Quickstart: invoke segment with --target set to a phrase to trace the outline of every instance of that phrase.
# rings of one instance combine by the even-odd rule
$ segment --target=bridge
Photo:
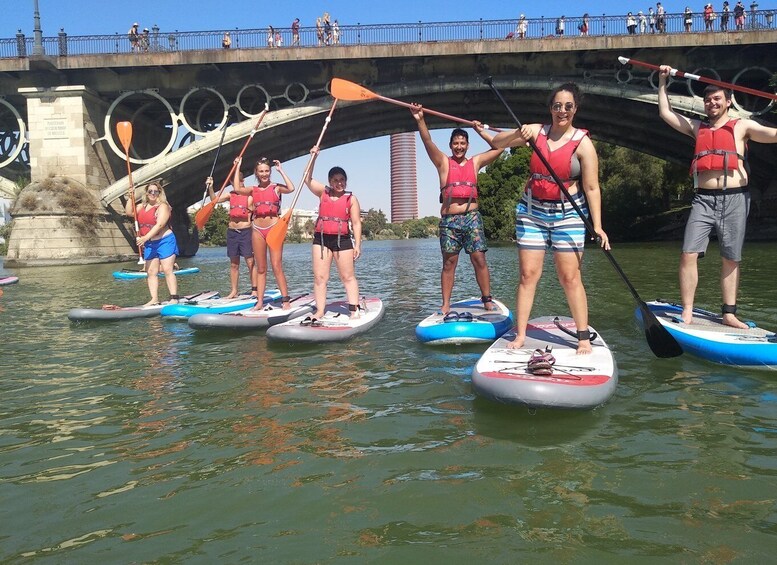
[[[542,37],[521,40],[489,38],[464,41],[422,41],[376,44],[346,44],[315,48],[202,50],[29,57],[0,60],[0,117],[4,131],[0,167],[9,157],[8,141],[28,134],[30,142],[0,173],[25,167],[18,157],[28,151],[33,181],[42,181],[50,175],[66,175],[94,191],[102,217],[100,241],[110,244],[89,247],[70,234],[71,245],[45,254],[37,231],[31,248],[25,248],[23,234],[37,230],[35,211],[18,210],[6,264],[42,264],[56,260],[81,261],[113,260],[132,253],[128,228],[115,214],[128,188],[123,150],[114,132],[117,121],[132,120],[135,133],[131,148],[135,185],[164,175],[181,237],[186,231],[185,208],[201,198],[201,179],[209,174],[224,124],[229,124],[215,175],[223,179],[231,165],[231,156],[238,152],[265,103],[271,108],[259,131],[262,142],[249,145],[245,163],[267,152],[284,161],[306,154],[332,101],[327,88],[332,77],[347,78],[385,96],[418,103],[443,112],[503,127],[512,127],[507,114],[482,81],[490,75],[524,122],[547,120],[547,91],[564,81],[574,80],[587,96],[578,113],[577,124],[591,130],[593,138],[631,148],[674,162],[688,163],[693,143],[662,123],[657,115],[656,80],[650,72],[620,66],[618,55],[657,63],[666,62],[683,70],[766,91],[777,55],[777,30],[755,29],[746,32]],[[341,103],[323,146],[330,147],[416,128],[407,111],[385,103]],[[777,155],[776,146],[752,144],[750,152],[756,200],[777,199],[777,180],[771,169]],[[674,108],[702,116],[701,85],[679,81],[670,86]],[[735,106],[737,114],[774,122],[769,105],[763,99],[736,93]],[[430,127],[450,128],[452,124],[431,119]],[[85,255],[87,249],[98,249],[97,255]]]

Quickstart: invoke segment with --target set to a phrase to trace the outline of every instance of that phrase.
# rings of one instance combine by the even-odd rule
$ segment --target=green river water
[[[611,401],[593,411],[563,412],[502,406],[473,395],[470,372],[485,346],[434,348],[416,342],[413,327],[439,305],[439,249],[436,240],[367,242],[357,267],[362,293],[380,296],[388,306],[385,318],[372,332],[337,346],[268,344],[263,334],[205,333],[157,318],[102,324],[70,324],[68,308],[146,302],[145,281],[114,281],[111,272],[131,264],[4,270],[21,277],[0,299],[0,563],[708,563],[774,563],[777,556],[777,374],[727,368],[690,357],[655,359],[634,319],[635,302],[602,253],[590,248],[584,269],[593,325],[614,349],[621,381]],[[678,297],[676,277],[679,243],[618,246],[612,252],[644,300]],[[740,313],[767,328],[777,329],[777,243],[748,243],[743,268]],[[180,266],[199,266],[201,274],[178,278],[182,294],[209,289],[228,291],[228,262],[222,248],[204,250]],[[515,248],[494,246],[488,253],[494,295],[512,305],[517,269]],[[285,251],[286,272],[293,292],[311,289],[310,245],[288,244]],[[564,297],[548,261],[533,315],[568,314]],[[719,308],[717,249],[702,261],[698,306]],[[479,295],[468,259],[461,256],[454,299]],[[341,285],[333,271],[329,296],[342,296]]]

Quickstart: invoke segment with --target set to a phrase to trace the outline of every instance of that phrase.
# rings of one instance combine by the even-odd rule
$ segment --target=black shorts
[[[339,235],[335,234],[323,234],[320,232],[314,232],[313,245],[320,245],[332,251],[340,251],[353,249],[353,243],[350,234]]]

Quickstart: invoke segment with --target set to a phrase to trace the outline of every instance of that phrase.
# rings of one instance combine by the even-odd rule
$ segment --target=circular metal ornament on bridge
[[[194,87],[186,93],[181,101],[179,118],[184,127],[190,132],[194,134],[203,136],[212,131],[220,129],[225,123],[228,118],[228,113],[229,105],[224,97],[217,91],[210,87]],[[208,107],[214,102],[213,98],[207,100],[198,107],[194,124],[190,123],[186,108],[186,104],[192,95],[199,94],[202,92],[211,93],[221,104],[221,108],[215,111]],[[203,119],[203,114],[210,111],[216,113],[222,119],[210,129],[206,130],[202,127]],[[213,119],[209,121],[213,124]]]
[[[288,102],[292,105],[300,104],[306,101],[309,94],[308,88],[302,83],[297,82],[295,83],[291,83],[285,88],[284,96]],[[298,96],[293,96],[294,93],[293,90],[299,90]]]
[[[161,102],[170,117],[171,125],[171,132],[170,137],[162,151],[148,158],[140,159],[130,156],[129,161],[134,164],[145,164],[153,162],[161,156],[167,154],[172,148],[177,137],[179,121],[178,117],[169,102],[154,90],[148,89],[144,90],[128,91],[123,93],[113,102],[109,108],[104,121],[105,138],[108,144],[117,156],[125,160],[125,154],[123,149],[117,145],[114,137],[115,133],[111,125],[114,110],[116,109],[123,100],[131,96],[138,95],[144,95],[149,96]],[[130,121],[134,123],[139,111],[139,109],[132,113],[132,119]],[[141,109],[147,108],[148,104],[144,104]]]
[[[26,127],[20,115],[12,105],[2,98],[0,98],[0,105],[6,107],[10,110],[12,117],[9,121],[9,128],[15,117],[18,134],[18,137],[11,135],[12,129],[6,129],[0,144],[0,168],[7,166],[15,160],[22,151],[26,143]],[[0,122],[0,126],[4,126],[3,122]],[[11,150],[13,144],[17,145]]]
[[[632,80],[633,76],[630,69],[625,67],[621,67],[621,68],[617,70],[615,77],[617,82],[620,84],[627,84]]]
[[[773,73],[764,67],[747,67],[741,71],[733,78],[732,83],[739,86],[744,86],[758,90],[773,92],[773,89],[769,90],[770,81]],[[761,115],[771,110],[774,104],[774,100],[758,97],[744,93],[734,91],[732,98],[732,105],[738,110],[749,113],[756,116]],[[747,72],[751,75],[763,75],[756,85],[753,83],[751,78],[749,84],[742,84],[745,80]]]
[[[691,96],[695,96],[703,98],[703,94],[704,90],[707,86],[707,84],[696,80],[687,80],[686,83],[688,92]],[[693,74],[719,81],[722,79],[719,74],[715,69],[707,67],[701,67],[694,70],[691,74]]]
[[[248,85],[241,88],[236,97],[236,106],[238,109],[245,117],[250,118],[258,117],[264,109],[267,104],[268,107],[272,99],[272,98],[267,91],[261,85],[256,84]],[[254,101],[244,103],[243,95],[252,89],[259,91],[260,96],[256,96]],[[256,112],[252,114],[251,110],[256,110]],[[264,100],[259,99],[263,96]]]

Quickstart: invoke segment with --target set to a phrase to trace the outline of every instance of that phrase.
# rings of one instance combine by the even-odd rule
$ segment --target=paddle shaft
[[[725,82],[695,74],[689,73],[673,68],[670,71],[670,75],[697,81],[717,86],[721,88],[733,90],[773,100],[777,100],[777,94],[765,92],[734,84]],[[622,57],[618,57],[619,61],[623,64],[631,64],[651,69],[656,71],[660,70],[660,66],[630,58]]]
[[[265,104],[265,108],[260,115],[254,127],[251,131],[238,156],[235,160],[242,158],[250,142],[258,130],[258,129],[269,109]],[[215,200],[219,200],[218,199],[232,179],[237,163],[234,162],[218,193]],[[215,169],[215,162],[214,164],[214,171]]]
[[[212,178],[215,171],[216,164],[217,164],[221,149],[225,138],[226,130],[229,124],[229,109],[227,109],[225,113],[225,123],[222,129],[222,132],[220,140],[212,166],[209,176]],[[207,187],[203,194],[201,205],[204,205],[207,194]]]
[[[123,122],[117,124],[117,128],[121,142],[125,151],[125,157],[128,173],[129,195],[132,205],[135,232],[136,238],[140,237],[139,228],[139,223],[137,217],[137,210],[134,185],[132,175],[129,151],[132,135],[132,129],[131,122]],[[143,247],[138,244],[139,263],[146,263],[143,259]],[[119,127],[120,124],[125,124],[123,133]]]
[[[474,127],[474,122],[466,119],[423,107],[424,114],[430,114],[448,120],[466,125],[470,127]],[[410,109],[415,109],[412,104],[373,93],[374,97],[376,99],[390,103]],[[490,131],[499,132],[503,130],[484,125],[484,128]]]
[[[640,296],[610,251],[599,245],[609,261],[626,285],[632,296],[638,304],[642,312],[649,344],[656,355],[665,357],[676,356],[682,354],[682,350],[677,342],[661,324]],[[586,229],[599,244],[602,240],[595,230],[593,225],[577,204],[572,198],[566,187],[545,156],[538,148],[535,141],[530,138],[529,144],[534,152],[540,159],[549,172],[561,191],[585,224]],[[522,124],[497,88],[490,77],[485,82],[503,105],[519,128],[521,128]]]

